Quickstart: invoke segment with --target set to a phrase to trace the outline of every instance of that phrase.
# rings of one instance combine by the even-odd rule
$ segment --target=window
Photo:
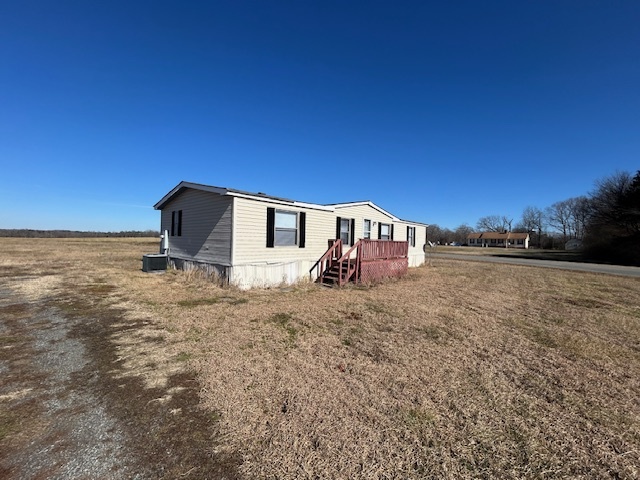
[[[490,241],[491,244],[495,244],[497,243],[497,239],[491,239],[491,243]]]
[[[171,224],[171,236],[181,236],[182,232],[182,210],[177,211],[172,211]]]
[[[413,227],[407,226],[407,240],[409,244],[409,246],[414,247],[415,247],[415,227]]]
[[[371,220],[364,219],[363,234],[363,238],[366,239],[370,239],[371,237]]]
[[[275,246],[289,246],[296,245],[297,239],[297,213],[289,211],[276,210],[275,215]]]
[[[469,244],[475,244],[475,239],[469,239]]]
[[[380,223],[379,226],[379,236],[380,240],[391,240],[392,238],[392,227],[390,224],[386,224]]]
[[[297,245],[301,248],[305,248],[305,239],[306,213],[285,210],[281,210],[269,207],[267,210],[267,232],[266,245],[269,249],[275,246],[293,246]]]
[[[343,244],[347,245],[351,243],[349,241],[350,237],[350,223],[349,219],[343,218],[341,218],[340,229],[340,239],[342,240]]]
[[[355,219],[345,218],[341,217],[337,217],[336,230],[336,239],[341,239],[344,246],[345,245],[354,245]]]

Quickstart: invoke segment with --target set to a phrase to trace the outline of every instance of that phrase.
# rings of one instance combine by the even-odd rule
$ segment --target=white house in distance
[[[305,278],[315,279],[328,273],[328,268],[345,272],[357,280],[359,273],[352,269],[354,260],[387,262],[386,269],[395,268],[392,260],[402,257],[407,266],[418,266],[424,263],[424,249],[427,224],[402,220],[369,201],[364,201],[324,205],[308,203],[257,193],[182,181],[153,206],[161,212],[161,230],[168,233],[168,262],[178,268],[198,267],[220,276],[224,281],[242,288],[261,287],[293,282]],[[334,244],[333,252],[327,249]],[[323,269],[315,268],[324,263]]]
[[[488,247],[517,248],[528,249],[529,247],[529,233],[501,232],[481,232],[479,233],[471,233],[468,235],[467,242],[469,246]]]

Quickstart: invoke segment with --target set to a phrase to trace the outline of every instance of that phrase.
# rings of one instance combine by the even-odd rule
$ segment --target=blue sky
[[[507,215],[517,220],[527,205],[540,207],[591,191],[595,180],[617,172],[640,169],[640,2],[543,1],[367,2],[322,1],[222,2],[134,1],[32,1],[0,2],[0,228],[107,230],[158,229],[160,216],[151,206],[182,180],[254,191],[320,204],[369,199],[400,217],[452,228],[487,215]]]

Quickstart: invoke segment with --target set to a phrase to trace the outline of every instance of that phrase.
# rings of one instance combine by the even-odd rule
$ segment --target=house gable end
[[[187,189],[191,189],[209,192],[211,193],[223,195],[227,194],[228,190],[224,188],[204,185],[195,183],[182,181],[168,193],[152,207],[157,210],[161,210],[171,201],[181,194]]]

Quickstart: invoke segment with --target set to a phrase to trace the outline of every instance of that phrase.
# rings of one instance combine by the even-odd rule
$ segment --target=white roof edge
[[[389,217],[394,221],[414,224],[418,225],[429,226],[428,224],[399,219],[399,218],[370,201],[362,201],[325,205],[304,202],[292,201],[266,196],[253,195],[249,193],[239,192],[225,188],[184,181],[183,180],[152,207],[157,210],[160,208],[182,188],[190,188],[198,190],[205,191],[221,195],[225,195],[248,199],[281,205],[287,205],[301,208],[305,208],[333,212],[338,208],[354,206],[368,205]]]
[[[329,206],[317,204],[302,202],[297,202],[297,201],[293,204],[300,207],[316,209],[326,211],[334,212],[335,210],[336,209],[331,206]]]
[[[301,208],[305,208],[328,211],[335,211],[332,207],[317,204],[301,202],[280,200],[275,198],[265,197],[241,193],[237,192],[230,191],[226,194],[228,195],[236,197],[249,199],[263,202],[276,204],[293,206]]]
[[[226,188],[212,186],[190,182],[182,181],[169,192],[159,201],[154,205],[154,209],[160,209],[180,190],[184,188],[189,188],[197,190],[209,192],[217,194],[249,199],[273,204],[293,206],[300,208],[306,208],[332,212],[336,210],[331,206],[281,199],[274,197],[264,196],[230,190]]]
[[[358,201],[356,202],[348,202],[336,204],[332,204],[333,207],[338,208],[354,206],[368,205],[393,219],[393,221],[413,224],[427,227],[430,225],[426,223],[413,221],[399,218],[387,211],[383,209],[371,201]]]
[[[358,202],[350,202],[346,203],[334,204],[333,207],[338,208],[366,205],[370,206],[375,209],[391,218],[394,221],[403,221],[397,217],[389,212],[383,209],[374,203],[370,201],[360,201]]]
[[[424,226],[425,227],[429,227],[430,225],[430,224],[408,220],[401,219],[398,221],[405,223],[416,225]]]
[[[345,202],[333,204],[329,204],[331,205],[338,208],[352,206],[368,205],[372,203],[371,201],[357,201],[353,202]]]

